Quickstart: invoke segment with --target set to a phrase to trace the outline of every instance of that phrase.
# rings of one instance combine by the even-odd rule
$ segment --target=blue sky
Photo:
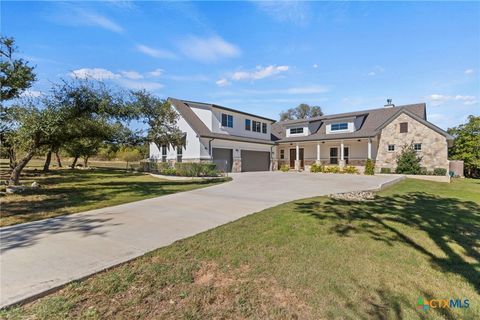
[[[326,114],[382,107],[388,97],[397,105],[426,101],[429,120],[443,128],[454,126],[464,121],[469,114],[480,115],[480,2],[192,2],[136,2],[122,1],[90,2],[3,2],[1,8],[1,33],[15,38],[23,56],[36,66],[39,80],[27,94],[34,96],[48,91],[51,82],[74,76],[101,79],[113,85],[129,89],[145,88],[163,98],[170,96],[183,99],[210,102],[274,118],[283,110],[304,103],[320,105]]]

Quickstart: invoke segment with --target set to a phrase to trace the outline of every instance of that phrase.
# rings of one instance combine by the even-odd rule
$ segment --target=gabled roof
[[[173,98],[168,98],[168,101],[170,101],[181,115],[188,123],[197,134],[200,137],[207,138],[228,140],[244,142],[249,142],[256,143],[273,145],[275,143],[271,140],[259,139],[246,137],[227,134],[212,132],[204,123],[193,111],[189,105],[189,103],[200,104],[202,103],[192,102],[186,101]]]
[[[367,138],[376,136],[379,132],[378,128],[382,125],[391,121],[395,115],[402,111],[407,111],[423,121],[422,123],[427,123],[432,126],[434,126],[426,121],[426,107],[425,103],[420,103],[387,108],[382,108],[352,112],[315,117],[308,120],[310,123],[317,122],[322,122],[317,131],[307,136],[291,137],[286,138],[286,133],[285,126],[294,123],[305,122],[305,119],[297,120],[281,121],[272,125],[272,134],[275,135],[277,142],[293,142],[319,140],[330,140],[356,138]],[[324,123],[332,120],[346,118],[350,118],[355,117],[361,122],[359,129],[353,132],[345,133],[327,134]]]

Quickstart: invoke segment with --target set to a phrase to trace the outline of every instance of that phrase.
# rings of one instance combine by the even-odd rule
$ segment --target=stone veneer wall
[[[401,152],[402,148],[405,144],[418,143],[422,143],[422,150],[418,153],[422,157],[421,166],[431,170],[435,168],[444,168],[448,170],[449,166],[448,155],[448,145],[445,137],[414,119],[405,113],[403,113],[382,129],[380,136],[376,161],[375,166],[377,172],[382,168],[396,168],[396,158]],[[408,122],[408,133],[400,133],[400,123]],[[395,152],[388,152],[388,144],[395,144]]]

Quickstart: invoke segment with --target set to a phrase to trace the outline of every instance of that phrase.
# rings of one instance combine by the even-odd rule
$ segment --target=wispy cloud
[[[449,95],[435,94],[431,94],[426,98],[432,102],[432,105],[437,106],[449,101],[457,101],[462,103],[465,105],[472,105],[477,103],[478,102],[476,97],[475,96],[467,95]]]
[[[156,69],[148,73],[149,76],[154,77],[159,77],[163,74],[164,70],[159,68]]]
[[[108,70],[101,68],[80,68],[82,69],[73,70],[69,75],[74,78],[83,79],[105,80],[118,79],[122,76],[118,74],[116,74]]]
[[[138,44],[137,46],[136,44],[136,49],[146,55],[156,58],[163,58],[172,59],[177,58],[175,54],[167,50],[159,49],[150,47],[142,44]]]
[[[385,70],[385,68],[381,66],[378,66],[378,65],[374,67],[373,70],[367,73],[368,76],[373,76],[383,73]]]
[[[271,65],[264,68],[259,66],[253,71],[247,72],[249,71],[237,71],[232,74],[231,79],[236,81],[243,80],[257,80],[269,77],[289,70],[289,66],[284,65],[280,66],[275,66]]]
[[[126,88],[134,90],[143,90],[141,89],[150,90],[156,90],[160,89],[164,87],[164,85],[157,82],[149,81],[135,81],[127,79],[120,79],[118,82],[120,85]]]
[[[221,59],[237,57],[241,54],[241,50],[233,44],[228,42],[219,36],[215,36],[204,38],[193,36],[189,36],[180,41],[179,44],[180,49],[184,55],[194,60],[206,63],[210,63],[215,62]]]
[[[117,33],[121,33],[124,31],[123,27],[111,19],[103,15],[89,9],[85,9],[80,7],[76,5],[64,3],[61,5],[59,5],[58,10],[54,11],[50,14],[49,19],[61,24],[71,26],[84,26],[97,27]]]
[[[474,73],[474,69],[467,69],[463,72],[466,74],[473,74]]]
[[[316,69],[317,68],[320,66],[317,64],[313,64],[312,67]]]
[[[142,77],[144,76],[135,71],[120,71],[121,75],[126,78],[136,80],[144,78]]]
[[[298,1],[256,1],[255,4],[260,10],[268,15],[274,19],[281,22],[288,22],[293,23],[297,25],[305,25],[309,20],[309,14],[310,10],[308,2]]]
[[[96,13],[90,12],[84,12],[83,15],[84,20],[85,18],[85,23],[93,26],[97,26],[114,32],[119,33],[123,32],[123,28],[119,25],[113,21],[106,17]]]
[[[216,82],[217,85],[221,87],[227,86],[231,84],[230,83],[227,79],[223,78],[217,81]]]
[[[324,85],[308,85],[306,86],[292,87],[273,89],[249,89],[233,91],[226,91],[220,92],[215,95],[220,96],[233,96],[249,94],[260,95],[266,95],[270,94],[281,95],[299,95],[318,94],[330,92],[332,87]]]

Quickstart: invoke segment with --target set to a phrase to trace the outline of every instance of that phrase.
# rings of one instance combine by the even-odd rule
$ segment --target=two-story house
[[[344,166],[351,165],[362,167],[367,159],[374,159],[377,172],[384,168],[395,168],[397,156],[404,145],[412,144],[421,157],[421,165],[429,170],[436,168],[444,168],[448,170],[448,148],[453,142],[453,137],[427,120],[425,103],[398,106],[389,103],[382,108],[304,119],[275,122],[274,120],[216,105],[172,99],[168,99],[180,115],[178,126],[186,135],[186,142],[184,148],[176,148],[165,145],[158,148],[155,144],[151,144],[150,157],[162,161],[213,161],[219,168],[234,172],[274,170],[285,164],[296,170],[302,170],[314,163]]]

